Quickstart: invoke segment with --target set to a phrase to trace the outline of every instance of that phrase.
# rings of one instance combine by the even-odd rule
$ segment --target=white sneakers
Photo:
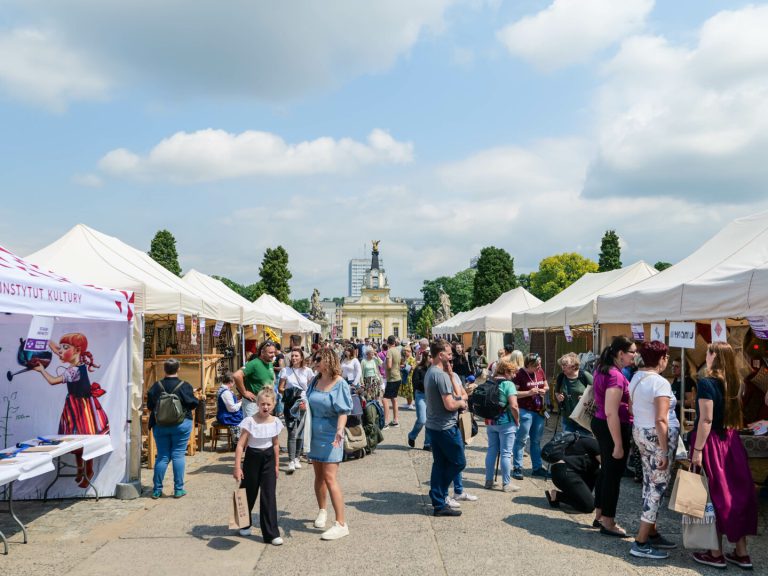
[[[446,505],[450,508],[457,509],[461,507],[461,504],[456,500],[450,497],[446,497]]]
[[[271,543],[274,546],[279,546],[283,544],[283,540],[281,537],[277,537],[272,540]]]
[[[477,501],[478,497],[469,493],[465,491],[460,494],[454,493],[453,501]]]
[[[289,461],[285,469],[288,474],[291,474],[296,470],[295,461]]]
[[[251,526],[246,528],[241,528],[238,533],[242,536],[246,537],[251,535],[252,534],[252,530]]]
[[[338,522],[334,522],[334,525],[328,530],[324,532],[321,536],[321,540],[334,540],[342,538],[349,534],[349,530],[348,525],[342,525]]]
[[[509,484],[503,485],[502,490],[504,492],[517,492],[521,490],[521,487],[517,485],[510,483]]]
[[[314,522],[314,528],[325,528],[326,523],[327,519],[327,511],[324,509],[320,509],[316,518]]]
[[[292,462],[296,470],[297,468],[297,470],[302,468],[299,458],[297,458]]]
[[[252,527],[245,528],[239,529],[239,534],[244,537],[252,536]],[[284,543],[283,539],[280,537],[272,539],[271,544],[274,546],[279,546]]]

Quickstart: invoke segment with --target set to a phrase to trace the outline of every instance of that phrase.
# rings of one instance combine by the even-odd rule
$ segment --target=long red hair
[[[60,339],[59,344],[67,344],[77,349],[81,360],[86,366],[89,372],[93,372],[95,369],[100,367],[100,365],[95,364],[93,356],[87,349],[88,347],[88,341],[85,335],[81,333],[69,333],[63,335]]]

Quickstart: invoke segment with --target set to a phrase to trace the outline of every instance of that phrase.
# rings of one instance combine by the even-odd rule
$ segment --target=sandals
[[[600,529],[600,533],[604,535],[621,538],[626,538],[627,534],[625,530],[617,526],[616,529],[609,529],[601,525]]]

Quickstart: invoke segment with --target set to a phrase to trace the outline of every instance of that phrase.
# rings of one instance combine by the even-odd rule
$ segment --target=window
[[[398,338],[400,336],[399,333],[399,327],[398,325],[394,325],[393,328],[393,333],[394,337]]]
[[[351,331],[351,337],[353,338],[357,338],[358,336],[358,331],[357,326],[352,326]]]

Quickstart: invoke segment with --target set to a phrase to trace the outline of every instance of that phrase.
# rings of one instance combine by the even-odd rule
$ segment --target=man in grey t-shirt
[[[452,350],[448,341],[440,339],[431,344],[432,365],[426,374],[424,383],[427,418],[426,423],[432,447],[433,461],[430,484],[431,488],[429,493],[434,509],[434,516],[460,516],[461,511],[448,506],[446,501],[449,487],[455,476],[465,468],[466,464],[463,441],[457,425],[457,410],[466,408],[466,401],[454,395],[451,371]]]

